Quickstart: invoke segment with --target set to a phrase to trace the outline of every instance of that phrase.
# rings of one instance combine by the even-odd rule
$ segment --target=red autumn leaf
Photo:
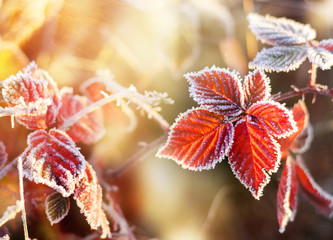
[[[298,181],[301,187],[301,189],[304,194],[307,198],[315,207],[317,209],[323,214],[327,216],[332,217],[333,215],[333,196],[322,189],[313,179],[304,164],[303,161],[299,155],[297,157],[296,166],[296,170]]]
[[[295,104],[292,110],[294,120],[296,121],[297,131],[292,134],[288,137],[282,138],[278,140],[281,146],[282,158],[286,158],[289,154],[288,149],[296,153],[301,153],[307,150],[309,146],[312,139],[312,129],[309,123],[309,115],[304,101],[300,100],[297,104]]]
[[[101,238],[111,237],[111,231],[110,233],[109,223],[102,208],[102,190],[100,186],[95,172],[90,164],[86,163],[86,168],[84,172],[84,176],[78,184],[74,192],[73,198],[75,199],[78,206],[81,210],[81,213],[83,213],[92,229],[96,229],[100,226],[102,230],[102,234]]]
[[[72,194],[75,188],[75,184],[82,178],[85,167],[85,159],[70,137],[63,131],[55,129],[48,130],[50,131],[41,130],[37,130],[28,135],[28,146],[22,156],[23,160],[23,175],[30,180],[35,182],[44,184],[54,189],[66,197]]]
[[[235,127],[234,142],[229,153],[229,162],[234,173],[244,186],[249,189],[253,196],[257,199],[262,195],[262,191],[264,187],[270,180],[269,174],[277,171],[280,160],[280,155],[279,146],[275,139],[270,135],[258,124],[250,120],[250,117],[245,118],[247,119],[237,123]]]
[[[280,228],[279,231],[283,233],[288,222],[293,220],[295,216],[297,208],[297,198],[298,184],[295,167],[295,163],[293,159],[289,156],[286,161],[281,177],[278,190],[277,199],[277,215]]]
[[[244,82],[244,104],[247,108],[257,102],[262,101],[268,100],[271,91],[269,78],[267,77],[263,71],[259,70],[255,70],[254,72],[250,73],[245,77]]]
[[[291,112],[278,102],[270,101],[262,101],[254,104],[247,110],[247,114],[252,115],[255,119],[265,131],[273,136],[278,138],[285,137],[290,135],[297,130],[296,124],[292,116]]]
[[[102,114],[99,110],[95,110],[81,118],[73,124],[72,128],[65,132],[73,139],[74,142],[82,142],[88,144],[93,143],[99,140],[104,134],[105,130],[104,131],[103,118]],[[61,99],[62,103],[58,117],[60,123],[71,117],[78,112],[86,107],[91,104],[88,98],[83,96],[73,95],[73,90],[69,88],[65,88],[61,90]]]
[[[2,141],[0,141],[0,169],[2,169],[6,163],[8,158],[8,155],[6,151],[6,148]]]
[[[233,139],[233,127],[231,123],[227,122],[225,118],[214,113],[201,108],[197,108],[188,111],[182,114],[171,128],[168,141],[164,147],[159,151],[158,155],[170,158],[174,160],[185,168],[196,170],[209,169],[214,167],[216,163],[221,162],[224,157],[228,152],[231,146]]]
[[[101,92],[102,91],[107,92],[107,90],[105,84],[106,83],[100,82],[93,82],[91,83],[87,83],[83,86],[85,87],[81,89],[84,93],[90,99],[94,102],[95,102],[105,97],[104,96]]]
[[[207,109],[215,112],[225,116],[233,116],[237,115],[242,112],[242,108],[244,101],[244,96],[241,85],[241,81],[239,77],[236,72],[231,72],[225,69],[222,69],[214,66],[211,68],[206,68],[196,73],[189,73],[184,76],[190,84],[190,89],[189,87],[190,94],[196,102],[197,102],[203,107]]]
[[[58,90],[56,85],[52,78],[48,74],[48,73],[38,68],[39,67],[33,62],[15,76],[12,76],[4,81],[2,93],[4,99],[9,106],[10,107],[35,108],[35,111],[15,117],[20,123],[30,129],[45,129],[49,126],[54,123],[60,106],[60,100]]]
[[[319,48],[323,48],[331,52],[332,54],[333,52],[333,39],[327,39],[320,41],[318,45],[316,46]]]

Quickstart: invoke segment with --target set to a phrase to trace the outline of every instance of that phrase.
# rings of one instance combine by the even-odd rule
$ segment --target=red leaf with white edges
[[[236,72],[231,72],[225,69],[222,69],[214,66],[211,68],[206,68],[196,73],[188,73],[184,75],[190,84],[189,90],[191,95],[195,101],[208,110],[210,110],[225,116],[233,116],[237,115],[242,112],[242,108],[244,101],[244,97],[240,79]]]
[[[229,153],[229,163],[234,173],[244,186],[250,190],[255,199],[259,199],[262,194],[263,188],[270,180],[269,174],[277,171],[280,161],[280,152],[279,145],[272,136],[267,133],[260,125],[252,121],[247,117],[246,119],[237,123],[235,127],[234,142]]]
[[[48,74],[48,73],[38,68],[39,67],[33,62],[15,76],[10,77],[3,82],[2,94],[4,99],[9,106],[10,107],[20,107],[30,109],[28,108],[34,109],[29,113],[16,116],[16,119],[25,126],[30,129],[45,129],[49,126],[54,123],[60,106],[60,100],[58,90],[56,85],[52,78]]]
[[[326,39],[321,41],[320,41],[318,45],[317,46],[318,48],[322,48],[327,50],[331,52],[332,54],[333,52],[333,39]]]
[[[297,208],[297,200],[298,184],[295,167],[295,163],[293,159],[289,156],[286,161],[281,177],[278,190],[277,199],[277,215],[280,228],[279,231],[283,233],[288,222],[293,220],[295,216]]]
[[[281,104],[277,102],[271,101],[262,101],[254,104],[247,110],[247,114],[253,116],[263,129],[273,136],[278,138],[285,137],[290,135],[298,129],[292,115],[291,111],[290,111]]]
[[[244,104],[247,108],[257,102],[267,100],[270,96],[271,89],[270,86],[270,81],[263,71],[259,70],[255,70],[247,75],[244,80]]]
[[[71,195],[74,191],[76,183],[82,178],[84,171],[86,162],[83,156],[70,137],[63,131],[55,129],[51,129],[49,132],[42,130],[37,130],[28,135],[28,146],[22,156],[23,160],[23,175],[30,180],[35,182],[44,184],[52,188],[60,193],[65,197]]]
[[[8,158],[8,155],[6,151],[6,148],[2,141],[0,141],[0,169],[2,169],[6,163]]]
[[[86,163],[86,168],[84,173],[84,177],[81,180],[77,185],[77,187],[74,192],[73,198],[75,199],[78,206],[81,210],[81,213],[83,213],[87,220],[87,221],[92,229],[96,229],[100,226],[102,230],[102,234],[101,238],[111,237],[111,231],[110,233],[109,223],[102,208],[102,190],[98,182],[96,174],[94,170],[90,164]]]
[[[103,116],[101,111],[96,110],[81,118],[73,124],[72,128],[65,132],[73,139],[74,142],[82,142],[88,144],[93,143],[99,140],[103,136],[105,132],[103,122]],[[86,107],[91,104],[90,100],[86,97],[82,96],[74,95],[72,89],[68,88],[61,89],[61,98],[62,104],[58,115],[58,119],[60,123],[64,121]]]
[[[309,146],[312,139],[312,130],[309,124],[309,115],[304,101],[300,100],[295,104],[292,110],[294,120],[296,121],[297,131],[292,134],[288,137],[277,139],[281,147],[282,158],[286,158],[289,154],[288,149],[296,153],[301,153],[307,150]]]
[[[323,214],[329,217],[333,217],[333,196],[325,191],[315,182],[305,166],[300,156],[298,154],[296,164],[296,170],[298,181],[302,190],[302,191],[307,198],[315,207],[318,210]]]
[[[233,141],[234,131],[232,124],[233,123],[227,122],[225,118],[214,113],[201,108],[197,108],[188,111],[184,113],[176,120],[175,124],[171,127],[168,140],[165,146],[159,150],[158,156],[171,158],[184,167],[193,170],[198,170],[214,168],[217,162],[221,162],[225,155],[228,153]]]

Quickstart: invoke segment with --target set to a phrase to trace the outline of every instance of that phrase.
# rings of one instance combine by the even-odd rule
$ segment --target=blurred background
[[[165,92],[176,102],[172,105],[162,105],[161,114],[171,125],[179,114],[196,105],[188,93],[188,85],[182,75],[187,72],[198,71],[211,65],[238,70],[243,77],[248,71],[247,64],[263,46],[247,28],[246,14],[250,12],[290,18],[311,25],[317,32],[317,39],[333,38],[333,0],[131,0],[0,0],[0,81],[20,70],[33,60],[43,69],[47,70],[60,87],[69,86],[74,88],[74,92],[79,94],[79,88],[82,83],[95,75],[99,69],[108,69],[114,76],[116,81],[125,87],[133,84],[141,94],[146,90]],[[301,239],[333,239],[333,221],[322,216],[300,195],[296,220],[288,225],[284,234],[279,234],[276,210],[276,198],[280,172],[274,174],[260,201],[256,200],[234,176],[226,159],[214,169],[209,171],[195,172],[183,169],[173,161],[157,158],[152,154],[110,182],[117,187],[116,197],[130,226],[134,229],[137,239],[190,240]],[[114,106],[109,105],[110,110],[105,123],[106,135],[95,145],[79,145],[88,160],[93,157],[106,169],[116,169],[142,148],[142,143],[148,143],[162,136],[163,132],[154,121],[135,111],[137,122],[136,128],[129,132],[127,116]],[[328,192],[333,193],[333,136],[332,105],[329,99],[318,96],[315,103],[311,104],[312,96],[307,96],[306,101],[315,133],[312,148],[303,156],[315,180]],[[34,203],[27,207],[30,236],[40,239],[60,239],[56,232],[67,232],[66,239],[76,239],[74,235],[85,236],[84,221],[68,215],[63,222],[51,227],[43,211],[43,198],[40,194]],[[9,119],[3,118],[0,127],[0,138],[5,144],[11,160],[25,149],[28,131],[18,124],[11,130]],[[290,85],[301,87],[307,85],[309,65],[306,61],[298,70],[288,73],[268,73],[272,83],[272,93],[291,91]],[[8,205],[15,203],[17,187],[15,174],[2,180],[0,191],[3,201],[0,205],[1,215]],[[16,230],[11,239],[22,239],[21,222],[17,216],[15,221],[8,224],[0,232]],[[325,71],[318,69],[318,83],[333,87],[333,70]],[[299,99],[292,99],[285,104],[290,107]],[[38,188],[34,185],[31,190],[39,194]],[[74,206],[71,215],[76,215]]]

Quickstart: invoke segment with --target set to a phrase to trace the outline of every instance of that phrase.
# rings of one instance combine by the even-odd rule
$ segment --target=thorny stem
[[[310,76],[309,82],[309,86],[315,86],[316,82],[317,74],[317,70],[318,66],[316,64],[312,63],[311,64],[311,69],[309,70]]]
[[[24,231],[25,240],[30,240],[29,236],[28,235],[28,230],[27,226],[26,213],[24,203],[24,195],[23,184],[22,167],[22,158],[20,157],[18,157],[18,165],[19,183],[20,194],[21,202],[22,206],[23,204],[22,211],[22,219],[23,223]]]
[[[273,95],[272,98],[272,100],[277,101],[281,101],[292,98],[298,96],[303,96],[306,94],[310,93],[314,95],[314,96],[318,95],[322,95],[330,97],[332,100],[333,98],[333,88],[331,89],[326,89],[323,87],[322,87],[314,85],[312,86],[308,86],[304,88],[300,89],[296,89],[293,91],[282,94]]]

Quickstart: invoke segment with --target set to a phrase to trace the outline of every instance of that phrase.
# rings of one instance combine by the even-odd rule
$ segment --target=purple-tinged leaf
[[[269,72],[273,71],[278,72],[282,72],[280,71],[286,72],[297,69],[305,60],[307,55],[307,51],[308,47],[304,46],[297,45],[295,46],[276,46],[267,49],[263,48],[249,64],[249,68],[253,69],[255,68],[259,68]]]
[[[298,181],[301,187],[301,189],[304,194],[307,198],[315,207],[320,212],[325,215],[329,217],[333,217],[333,196],[322,189],[313,179],[311,175],[308,171],[308,170],[304,164],[302,159],[298,154],[297,158],[296,163],[296,170]]]
[[[254,70],[256,71],[251,72],[245,77],[244,82],[244,103],[246,108],[250,107],[250,106],[259,101],[269,100],[271,89],[270,86],[270,81],[263,71],[259,70]]]
[[[63,131],[55,129],[52,129],[48,131],[42,130],[37,130],[28,135],[28,146],[22,156],[23,162],[23,175],[30,180],[35,182],[44,184],[52,188],[60,193],[65,197],[67,197],[73,193],[76,185],[83,176],[86,162],[83,156],[79,151],[72,139]]]
[[[320,41],[318,45],[317,46],[318,48],[322,48],[327,50],[331,52],[333,55],[333,39],[327,39]]]
[[[258,40],[260,40],[264,43],[275,45],[286,45],[303,44],[310,40],[315,39],[316,35],[315,30],[311,28],[307,23],[307,25],[285,18],[278,18],[267,15],[263,16],[258,14],[252,13],[248,15],[249,27],[256,36]]]
[[[167,157],[174,160],[185,168],[196,170],[210,169],[215,167],[216,163],[221,162],[226,154],[228,153],[233,141],[234,129],[231,122],[227,122],[225,118],[214,113],[200,108],[187,111],[179,116],[179,117],[170,129],[168,141],[159,151],[157,155],[160,157]]]
[[[69,211],[70,207],[70,203],[69,198],[65,197],[63,197],[61,193],[56,192],[47,196],[45,203],[46,209],[46,213],[47,217],[51,224],[52,225],[59,222],[66,217]]]
[[[236,72],[231,72],[225,69],[222,69],[214,66],[211,68],[206,68],[196,73],[188,73],[184,75],[190,84],[190,89],[189,87],[190,94],[196,102],[200,104],[203,107],[222,115],[227,116],[233,116],[237,115],[242,112],[242,108],[244,99],[240,78]]]
[[[327,70],[331,68],[333,64],[333,52],[330,51],[324,48],[318,47],[314,48],[309,48],[307,52],[308,52],[308,57],[309,61],[315,64],[323,70]]]
[[[296,123],[293,118],[291,111],[286,108],[281,104],[277,102],[271,101],[262,101],[254,104],[247,110],[247,114],[251,115],[254,121],[257,121],[262,128],[270,134],[278,138],[290,136],[292,133],[296,132],[297,128]]]
[[[277,201],[277,215],[280,228],[280,233],[283,233],[288,222],[293,221],[296,213],[297,207],[297,199],[298,185],[295,167],[295,163],[293,159],[289,156],[286,161],[281,177],[278,190]]]
[[[234,142],[228,156],[229,156],[229,162],[233,172],[240,181],[252,194],[254,198],[259,199],[262,195],[263,188],[267,185],[270,180],[270,176],[269,175],[277,171],[280,163],[280,147],[274,138],[270,135],[258,124],[252,121],[247,116],[246,120],[240,121],[235,125]]]

